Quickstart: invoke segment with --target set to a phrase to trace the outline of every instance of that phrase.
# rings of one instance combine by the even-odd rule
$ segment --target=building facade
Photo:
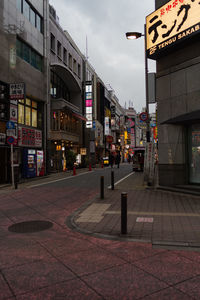
[[[196,1],[188,1],[187,11],[181,0],[175,8],[172,1],[164,1],[156,0],[156,10],[155,14],[160,22],[165,23],[165,32],[163,27],[157,28],[158,38],[163,38],[157,46],[155,45],[150,50],[154,53],[157,63],[156,86],[156,90],[158,121],[158,143],[159,165],[159,185],[173,185],[200,184],[200,100],[200,42],[199,38],[200,34],[199,18],[200,12],[200,4]],[[164,17],[167,15],[167,10],[170,6],[171,21],[174,21],[174,27],[171,27],[170,20]],[[151,33],[153,39],[154,29]],[[166,32],[170,27],[171,31]],[[155,51],[159,52],[155,55]]]
[[[68,167],[68,159],[69,151],[73,151],[76,156],[80,153],[80,149],[83,145],[83,123],[85,119],[83,115],[83,99],[82,95],[83,69],[83,56],[70,35],[60,27],[57,15],[55,9],[51,6],[49,6],[49,58],[49,67],[50,97],[48,105],[48,112],[49,116],[47,125],[48,127],[48,141],[49,171],[65,171]]]
[[[0,183],[11,181],[11,143],[13,147],[14,163],[17,167],[17,175],[20,177],[32,177],[44,175],[45,171],[46,145],[46,125],[44,121],[44,117],[46,115],[47,89],[46,73],[47,69],[46,50],[46,37],[48,25],[48,19],[47,12],[48,2],[45,0],[41,1],[11,0],[2,0],[0,4],[0,34],[1,38],[0,49],[1,62],[0,75],[0,138]]]

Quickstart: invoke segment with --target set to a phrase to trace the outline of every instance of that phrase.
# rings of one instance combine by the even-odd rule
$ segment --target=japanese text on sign
[[[165,48],[174,44],[184,38],[188,37],[197,33],[200,29],[200,0],[172,0],[154,12],[146,18],[147,55],[150,57],[158,53]]]

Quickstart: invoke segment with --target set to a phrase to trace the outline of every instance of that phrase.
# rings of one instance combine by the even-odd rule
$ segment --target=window
[[[61,57],[61,44],[58,40],[57,43],[57,56]]]
[[[32,10],[34,9],[30,8],[30,20],[31,24],[35,26],[36,28],[36,13]]]
[[[30,7],[28,3],[25,1],[27,0],[23,0],[23,13],[29,21],[30,15],[29,16],[30,13]]]
[[[79,63],[78,65],[78,76],[80,79],[81,75],[81,67]]]
[[[25,109],[25,125],[30,126],[31,126],[31,108],[26,106]]]
[[[51,32],[50,42],[50,46],[51,50],[55,52],[55,37]]]
[[[30,49],[28,45],[24,44],[23,45],[23,58],[26,62],[30,63]]]
[[[17,8],[22,14],[22,0],[17,0],[17,2],[16,0]]]
[[[40,16],[36,14],[36,27],[42,34],[42,21]]]
[[[66,65],[67,63],[67,51],[64,47],[63,49],[63,61]]]
[[[75,59],[73,59],[73,71],[76,75],[77,71],[77,63]]]
[[[50,92],[52,97],[56,99],[61,98],[62,98],[70,102],[70,94],[69,90],[67,86],[62,79],[57,74],[52,71],[51,72],[51,88]]]
[[[41,55],[40,55],[33,49],[29,46],[20,40],[18,38],[16,41],[17,56],[18,56],[27,62],[35,68],[42,72],[43,68],[43,59]]]
[[[73,55],[69,54],[68,59],[69,68],[72,69],[72,56]]]
[[[25,0],[16,0],[17,9],[30,21],[30,23],[42,33],[43,33],[43,30],[42,25],[43,19],[41,17],[34,8],[34,7]]]
[[[32,51],[31,56],[31,65],[36,68],[36,53]]]
[[[18,103],[18,123],[23,124],[24,124],[24,104],[21,103],[21,100],[19,100]]]
[[[37,110],[32,108],[32,125],[31,123],[32,127],[37,127]]]
[[[41,127],[37,125],[41,123],[41,120],[38,119],[41,118],[41,112],[38,112],[38,105],[36,101],[32,101],[31,99],[27,98],[25,100],[23,99],[19,100],[18,103],[18,122],[19,124],[23,124],[29,126],[42,128]]]

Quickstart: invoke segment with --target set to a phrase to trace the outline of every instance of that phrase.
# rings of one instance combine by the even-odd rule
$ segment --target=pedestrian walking
[[[109,161],[111,168],[113,168],[114,160],[114,156],[111,152],[109,156]]]
[[[120,164],[121,158],[120,152],[119,151],[116,156],[116,162],[118,169]]]

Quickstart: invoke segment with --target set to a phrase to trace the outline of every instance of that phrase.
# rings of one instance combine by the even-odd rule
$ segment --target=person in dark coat
[[[121,156],[119,152],[118,152],[116,156],[116,161],[115,159],[118,169],[120,164],[121,158]]]
[[[113,168],[114,160],[114,156],[111,152],[109,156],[109,161],[111,168]]]

